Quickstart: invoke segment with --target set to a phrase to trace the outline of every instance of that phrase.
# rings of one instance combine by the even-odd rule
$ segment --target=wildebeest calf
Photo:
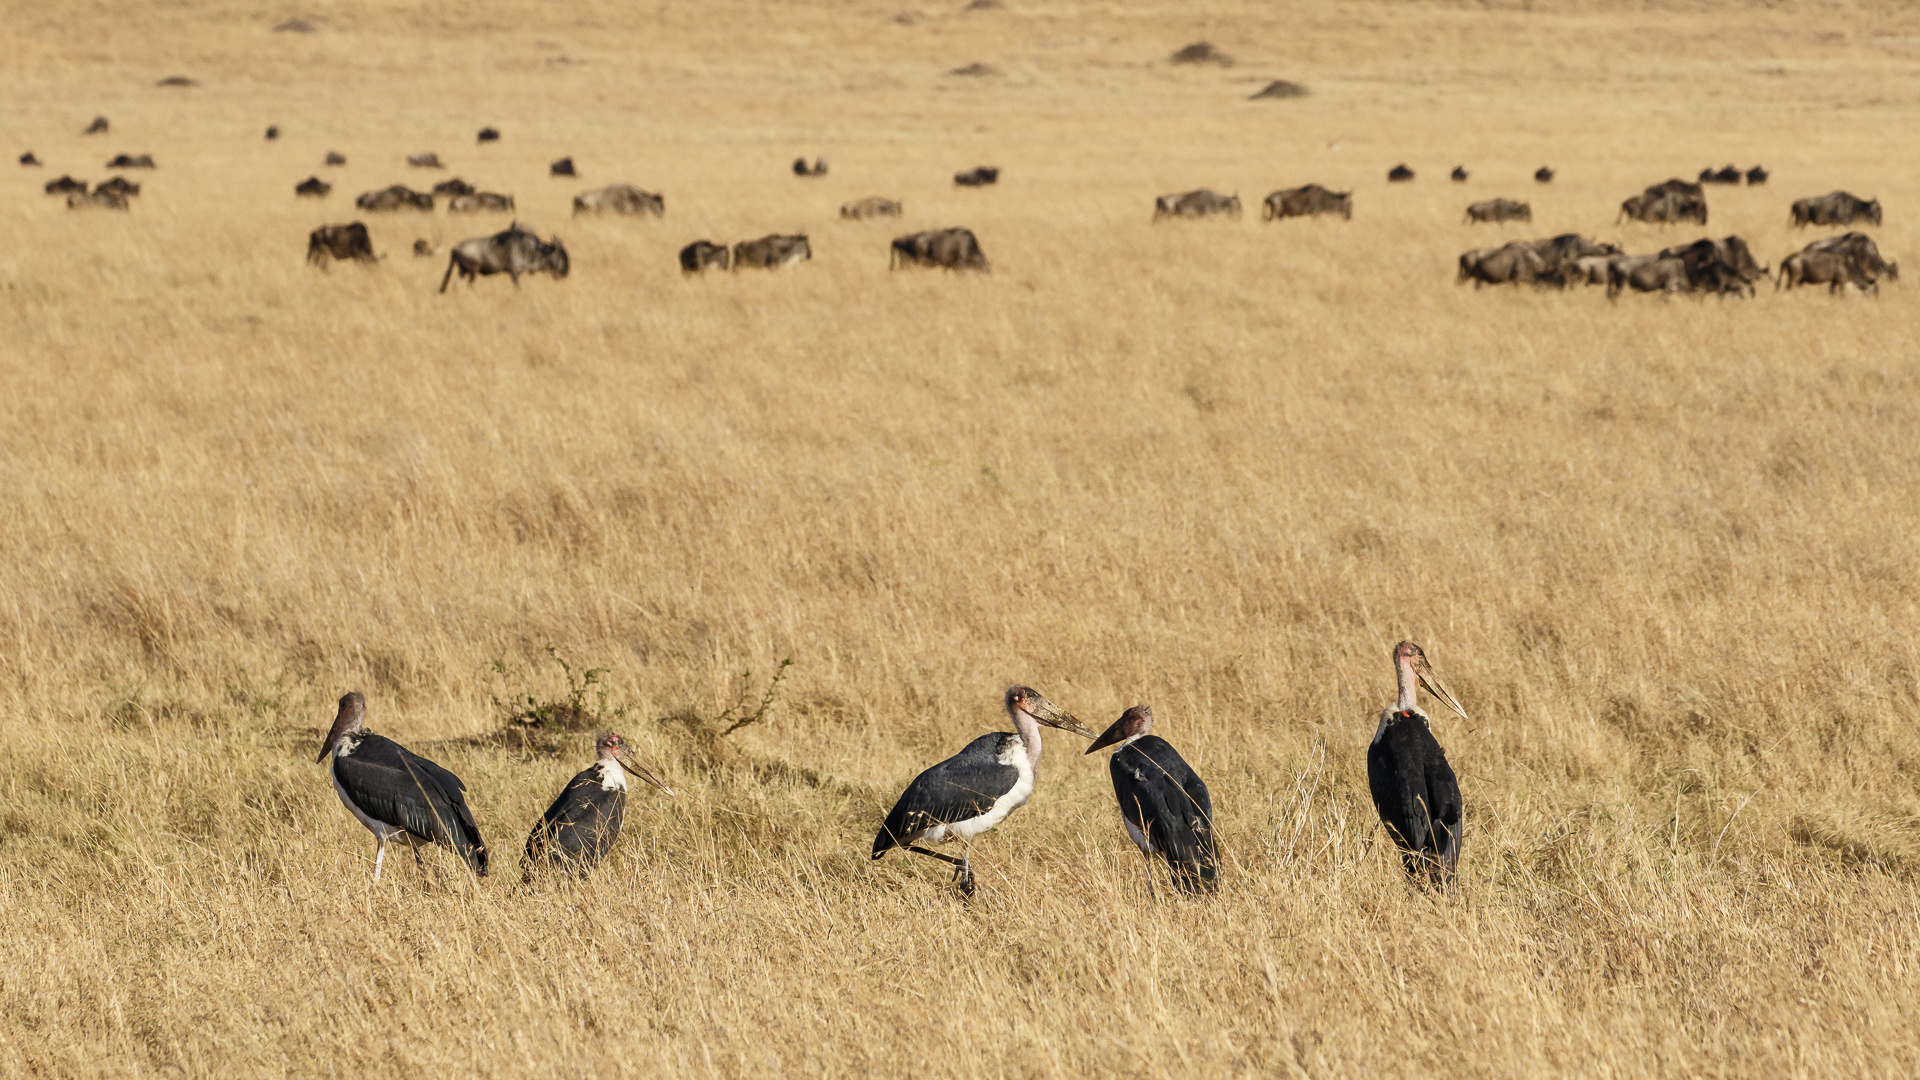
[[[906,266],[938,267],[950,270],[967,270],[990,271],[990,266],[973,233],[964,227],[922,232],[896,238],[891,244],[890,269]]]
[[[448,203],[449,212],[465,213],[482,212],[511,212],[516,208],[513,196],[487,192],[477,192],[453,196]]]
[[[524,229],[516,222],[507,230],[489,237],[467,239],[451,248],[449,264],[440,291],[444,294],[456,270],[471,284],[480,276],[507,272],[517,289],[519,275],[545,271],[558,278],[566,278],[570,268],[568,256],[558,237],[543,242],[533,233]]]
[[[683,273],[691,274],[703,271],[711,266],[727,270],[731,264],[730,251],[726,246],[699,239],[680,250],[678,257]]]
[[[897,201],[876,196],[843,205],[840,209],[840,216],[845,219],[860,220],[878,217],[900,217],[903,212],[902,204]]]
[[[810,244],[806,235],[790,235],[774,234],[756,240],[737,243],[733,248],[731,269],[735,271],[745,268],[757,268],[774,269],[811,258]]]
[[[368,230],[364,224],[358,221],[347,224],[323,225],[310,233],[307,261],[311,264],[325,269],[331,260],[352,260],[368,263],[378,262],[377,257],[373,251]]]

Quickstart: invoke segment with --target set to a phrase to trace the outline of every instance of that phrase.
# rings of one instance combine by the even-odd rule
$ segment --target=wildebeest
[[[1325,214],[1338,213],[1348,220],[1352,218],[1352,192],[1334,192],[1315,182],[1300,187],[1275,191],[1265,198],[1263,205],[1263,220],[1269,220]]]
[[[406,162],[409,166],[419,168],[445,168],[435,152],[431,152],[407,155]]]
[[[342,166],[347,164],[347,158],[336,151],[329,151],[325,156],[323,164],[330,167],[335,166]]]
[[[1762,166],[1756,165],[1746,172],[1746,184],[1751,185],[1761,185],[1766,183],[1769,177],[1768,171]]]
[[[809,177],[825,176],[828,171],[828,165],[823,158],[817,158],[810,167],[805,158],[796,158],[791,168],[796,176]]]
[[[1851,284],[1862,291],[1878,294],[1878,281],[1869,276],[1842,253],[1831,251],[1803,251],[1789,255],[1783,260],[1776,283],[1776,289],[1790,289],[1801,285],[1828,284],[1830,293],[1842,293],[1846,285]]]
[[[142,168],[151,169],[156,167],[154,160],[150,154],[130,155],[123,153],[117,155],[106,163],[106,167],[115,169],[130,168]]]
[[[498,130],[490,126],[481,128],[477,135],[477,142],[484,143],[498,141],[501,136]]]
[[[83,134],[104,134],[109,132],[110,126],[108,119],[103,116],[95,116],[88,127],[83,130]]]
[[[1703,226],[1707,223],[1708,212],[1703,189],[1699,184],[1686,182],[1678,179],[1669,179],[1623,201],[1621,205],[1620,219],[1662,224],[1693,220]]]
[[[471,284],[480,276],[507,272],[517,289],[519,275],[545,271],[557,278],[567,277],[570,267],[567,252],[557,236],[546,242],[515,222],[509,229],[489,237],[475,238],[463,241],[451,248],[449,264],[439,292],[444,293],[456,271]]]
[[[19,156],[19,164],[24,167],[40,167],[42,163],[31,150]]]
[[[1455,182],[1466,182],[1469,178],[1469,174],[1463,165],[1456,165],[1453,169],[1450,175],[1450,179]]]
[[[1850,232],[1844,235],[1830,237],[1811,243],[1803,250],[1807,252],[1830,252],[1842,254],[1857,265],[1873,281],[1883,277],[1898,281],[1899,273],[1897,262],[1890,262],[1883,260],[1873,240],[1864,233]]]
[[[578,176],[572,157],[564,157],[550,163],[550,175],[557,176]]]
[[[680,265],[684,274],[691,274],[703,271],[711,266],[727,270],[731,264],[731,255],[727,246],[712,243],[703,239],[689,244],[680,251],[678,256]]]
[[[967,228],[950,228],[941,230],[926,231],[896,238],[891,244],[889,267],[893,269],[903,266],[939,267],[944,269],[990,271],[990,266],[973,233]]]
[[[1689,291],[1693,286],[1685,261],[1677,258],[1643,255],[1613,261],[1610,267],[1607,296],[1616,298],[1621,291],[1630,288],[1635,291],[1673,293]]]
[[[460,213],[488,212],[511,212],[516,208],[513,196],[487,192],[476,192],[470,194],[456,195],[449,200],[447,208],[449,212]]]
[[[68,193],[66,204],[69,209],[79,209],[100,208],[126,211],[131,208],[127,196],[113,190],[97,190],[91,193],[78,192]]]
[[[278,139],[280,134],[279,128],[275,125],[270,125],[265,132],[265,139],[268,141],[273,141]]]
[[[812,258],[807,236],[774,234],[756,240],[737,243],[732,250],[731,269],[735,271],[745,268],[758,268],[773,269]]]
[[[998,167],[979,166],[969,171],[958,173],[954,175],[954,183],[959,186],[974,187],[992,185],[996,183],[1000,171]]]
[[[1865,200],[1844,191],[1837,190],[1823,196],[1799,199],[1790,208],[1791,222],[1796,228],[1810,225],[1848,225],[1862,219],[1877,227],[1882,221],[1881,205],[1878,200]]]
[[[1153,221],[1169,216],[1194,218],[1221,215],[1226,215],[1238,218],[1242,211],[1241,202],[1238,195],[1224,196],[1207,189],[1198,189],[1193,191],[1160,196],[1156,200]]]
[[[847,219],[860,220],[878,217],[898,217],[902,215],[903,209],[901,202],[874,196],[843,205],[840,209],[840,216]]]
[[[1412,181],[1415,177],[1415,173],[1406,163],[1401,163],[1392,168],[1387,175],[1388,182],[1405,182]]]
[[[1576,272],[1573,265],[1577,259],[1588,257],[1607,257],[1619,254],[1620,249],[1615,245],[1594,240],[1575,233],[1567,233],[1548,238],[1514,242],[1529,246],[1542,261],[1541,280],[1566,285],[1572,283]]]
[[[1498,248],[1480,249],[1464,253],[1459,257],[1457,283],[1474,282],[1476,289],[1484,284],[1537,283],[1546,272],[1546,264],[1532,246],[1523,241],[1515,241]]]
[[[332,185],[316,176],[312,176],[296,185],[296,195],[307,197],[324,197],[330,193]]]
[[[365,225],[358,221],[347,224],[323,225],[310,233],[307,261],[311,264],[325,269],[331,260],[353,260],[366,263],[373,263],[379,261],[372,248],[369,234]]]
[[[1498,198],[1470,204],[1466,209],[1466,222],[1491,222],[1522,221],[1530,222],[1532,218],[1530,204],[1505,198]]]
[[[371,212],[381,212],[408,209],[430,211],[434,210],[434,198],[431,194],[412,190],[403,185],[396,184],[384,189],[364,193],[356,199],[356,207]]]
[[[102,192],[109,192],[124,197],[138,196],[141,191],[141,186],[122,177],[116,176],[108,180],[95,185],[93,190],[97,193]]]
[[[412,251],[415,257],[430,257],[438,253],[439,248],[436,243],[426,238],[416,238],[412,246]]]
[[[85,181],[77,180],[68,175],[64,174],[56,180],[47,182],[44,186],[45,193],[50,195],[83,192],[88,188]]]
[[[1573,259],[1563,271],[1563,282],[1568,285],[1576,284],[1599,285],[1607,284],[1610,266],[1617,260],[1626,257],[1617,254],[1581,256]]]
[[[475,194],[476,189],[470,184],[457,176],[436,183],[430,191],[435,197],[465,195]]]
[[[1539,183],[1549,183],[1554,179],[1555,171],[1550,167],[1543,165],[1536,170],[1534,174],[1534,179]]]
[[[605,187],[580,194],[573,199],[573,214],[578,215],[585,212],[633,215],[651,214],[657,217],[664,216],[664,195],[649,192],[627,183],[614,183]]]
[[[1704,168],[1699,174],[1698,179],[1701,184],[1709,183],[1726,185],[1731,184],[1740,184],[1742,177],[1741,171],[1735,166],[1730,164],[1720,169]]]
[[[1768,269],[1758,264],[1744,240],[1736,235],[1719,239],[1702,238],[1690,244],[1667,248],[1658,254],[1656,262],[1678,259],[1686,269],[1688,290],[1724,294],[1752,295],[1754,282],[1768,274]]]

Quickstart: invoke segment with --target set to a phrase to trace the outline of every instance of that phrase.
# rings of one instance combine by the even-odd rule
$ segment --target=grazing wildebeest
[[[363,193],[355,200],[358,208],[371,212],[382,212],[409,209],[431,212],[434,208],[434,197],[428,193],[415,191],[397,183],[385,189]]]
[[[731,253],[726,246],[699,239],[680,250],[678,258],[684,274],[691,274],[703,271],[711,266],[727,270],[731,264]]]
[[[331,260],[352,260],[367,263],[377,262],[366,226],[361,221],[347,224],[324,225],[310,232],[307,260],[310,264],[326,269]]]
[[[432,187],[431,192],[435,197],[465,195],[473,195],[477,189],[457,176],[437,183]]]
[[[296,195],[308,197],[324,197],[330,193],[332,185],[316,176],[312,176],[296,185]]]
[[[564,157],[550,163],[550,175],[557,176],[578,176],[572,157]]]
[[[1748,185],[1762,185],[1766,183],[1769,177],[1768,171],[1762,165],[1756,165],[1747,171],[1745,179]]]
[[[1457,283],[1474,282],[1476,290],[1484,284],[1537,283],[1546,272],[1546,264],[1533,247],[1523,241],[1515,241],[1498,248],[1480,249],[1463,253],[1459,260]]]
[[[860,220],[878,217],[900,217],[903,212],[902,204],[897,201],[876,196],[843,205],[840,209],[840,216],[847,219]]]
[[[664,199],[661,194],[651,193],[627,183],[614,183],[605,187],[583,193],[575,197],[572,204],[575,216],[585,212],[633,215],[651,214],[657,217],[664,216]]]
[[[1530,204],[1505,198],[1497,198],[1471,204],[1466,209],[1466,222],[1490,222],[1523,221],[1530,222],[1532,218]]]
[[[1349,220],[1352,216],[1352,192],[1334,192],[1316,183],[1310,183],[1300,187],[1275,191],[1265,198],[1263,205],[1263,220],[1268,220],[1336,213]]]
[[[335,166],[344,166],[347,162],[347,158],[336,151],[329,151],[325,156],[323,164],[330,167]]]
[[[1678,258],[1664,258],[1657,256],[1635,256],[1615,261],[1610,268],[1607,296],[1615,299],[1623,289],[1630,288],[1634,291],[1672,293],[1691,291],[1694,286],[1685,262]]]
[[[1830,293],[1842,293],[1846,285],[1851,284],[1862,291],[1878,294],[1878,282],[1842,253],[1831,251],[1803,251],[1789,255],[1783,260],[1776,283],[1776,289],[1790,289],[1801,285],[1828,284]]]
[[[87,185],[86,181],[77,180],[68,175],[63,174],[60,178],[47,182],[44,186],[45,193],[51,195],[86,191]]]
[[[91,193],[74,192],[67,195],[67,208],[74,209],[100,208],[126,211],[130,209],[130,203],[126,195],[110,190],[98,190]]]
[[[1861,268],[1864,273],[1876,280],[1882,276],[1897,281],[1899,275],[1897,262],[1890,262],[1883,260],[1873,240],[1863,233],[1851,232],[1840,236],[1829,237],[1809,244],[1804,250],[1808,252],[1822,251],[1843,254]]]
[[[1164,195],[1157,198],[1153,220],[1157,221],[1167,216],[1194,218],[1221,215],[1226,215],[1238,218],[1243,210],[1238,195],[1224,196],[1207,189],[1199,189],[1189,192]]]
[[[1456,165],[1453,169],[1450,175],[1450,179],[1455,182],[1466,182],[1469,178],[1469,174],[1463,165]]]
[[[998,167],[979,166],[969,171],[958,173],[954,176],[954,183],[959,186],[974,187],[992,185],[996,183],[1000,171]]]
[[[1627,198],[1621,205],[1620,219],[1664,224],[1693,219],[1703,226],[1707,223],[1708,211],[1702,186],[1675,178],[1649,187],[1643,193]]]
[[[270,125],[265,132],[265,139],[269,141],[278,140],[280,133],[279,128],[275,125]]]
[[[406,161],[409,166],[419,168],[445,168],[435,152],[431,152],[407,155]]]
[[[1657,262],[1678,258],[1686,268],[1692,290],[1721,294],[1732,293],[1749,296],[1753,294],[1753,283],[1768,274],[1769,268],[1760,266],[1743,239],[1736,235],[1719,239],[1703,238],[1690,244],[1667,248],[1659,253]]]
[[[106,167],[118,169],[123,168],[142,168],[151,169],[156,167],[154,160],[150,154],[130,155],[123,153],[117,155],[106,163]]]
[[[900,237],[892,241],[890,253],[890,269],[906,266],[938,267],[950,270],[969,270],[990,271],[990,266],[973,233],[964,227],[921,232]]]
[[[490,126],[481,128],[477,135],[477,142],[484,143],[498,141],[501,136],[498,130]]]
[[[83,134],[104,134],[109,132],[110,126],[108,119],[103,116],[96,116],[88,127],[84,129]]]
[[[471,285],[480,276],[507,272],[517,289],[519,275],[545,271],[558,278],[566,277],[570,268],[568,256],[558,237],[544,241],[515,222],[509,229],[493,236],[466,240],[451,248],[449,264],[439,292],[445,292],[456,269]]]
[[[1698,179],[1700,183],[1727,184],[1740,184],[1742,177],[1741,171],[1735,166],[1730,164],[1718,170],[1709,167],[1701,170]]]
[[[94,186],[94,192],[110,192],[125,197],[131,197],[139,195],[141,191],[141,186],[122,177],[115,176]]]
[[[1265,198],[1263,205],[1263,220],[1337,213],[1350,220],[1352,216],[1352,192],[1334,192],[1316,183],[1310,183],[1300,187],[1275,191]]]
[[[1837,190],[1823,196],[1796,200],[1791,207],[1791,223],[1798,228],[1810,225],[1849,225],[1860,219],[1877,226],[1882,222],[1881,206],[1878,200],[1865,200],[1844,191]]]
[[[732,250],[731,269],[735,271],[745,268],[758,268],[773,269],[811,258],[811,249],[806,235],[790,235],[774,234],[756,240],[737,243]]]
[[[452,197],[448,203],[448,212],[463,213],[486,212],[511,212],[516,208],[513,196],[487,192],[477,192]]]
[[[1554,179],[1555,171],[1550,167],[1543,165],[1536,170],[1534,174],[1534,179],[1540,183],[1550,183]]]
[[[1406,163],[1401,163],[1392,168],[1387,175],[1388,182],[1405,182],[1412,181],[1415,177],[1415,173]]]
[[[827,175],[828,165],[823,158],[817,158],[811,166],[802,158],[795,158],[792,168],[795,175],[805,177],[815,177]]]
[[[31,150],[19,156],[19,164],[24,167],[40,167],[42,163]]]

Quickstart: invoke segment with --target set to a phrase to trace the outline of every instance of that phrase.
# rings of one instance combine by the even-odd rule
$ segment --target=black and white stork
[[[1042,753],[1041,724],[1093,738],[1093,731],[1027,686],[1014,686],[1006,692],[1005,705],[1016,730],[979,736],[952,757],[922,772],[908,787],[887,817],[873,843],[872,858],[877,860],[894,846],[939,859],[955,865],[955,884],[962,894],[971,896],[975,887],[969,859],[972,839],[995,826],[1028,801],[1034,789],[1037,765]],[[954,839],[962,841],[964,854],[958,859],[920,846],[920,842],[937,843]]]
[[[391,840],[407,844],[424,870],[418,848],[426,844],[439,844],[458,854],[479,876],[487,875],[488,853],[464,796],[464,783],[450,771],[365,728],[366,699],[357,691],[340,698],[337,716],[316,761],[331,760],[329,768],[336,792],[353,816],[374,834],[376,841],[375,882],[380,879],[385,847]]]
[[[1148,860],[1148,889],[1152,891],[1151,857],[1157,854],[1168,863],[1176,889],[1189,893],[1214,890],[1217,884],[1218,856],[1210,794],[1206,785],[1168,742],[1152,734],[1153,716],[1149,706],[1133,706],[1087,748],[1087,754],[1118,743],[1110,762],[1111,779],[1128,835]]]
[[[600,735],[596,744],[596,762],[573,777],[527,836],[523,880],[529,880],[537,869],[566,868],[583,877],[600,863],[616,841],[623,823],[629,771],[673,797],[672,789],[632,757],[620,735],[610,731]]]
[[[1465,720],[1468,715],[1434,674],[1422,648],[1410,641],[1401,641],[1392,652],[1398,680],[1397,704],[1383,711],[1367,755],[1371,794],[1382,820],[1401,852],[1407,872],[1418,883],[1436,883],[1443,889],[1452,883],[1458,861],[1464,821],[1463,806],[1457,779],[1431,729],[1429,717],[1417,704],[1417,689],[1421,686]]]

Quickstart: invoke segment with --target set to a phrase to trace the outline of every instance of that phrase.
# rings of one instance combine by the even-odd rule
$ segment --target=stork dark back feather
[[[335,759],[333,765],[363,811],[376,819],[405,828],[410,834],[451,849],[483,877],[488,871],[488,852],[471,811],[464,800],[464,783],[450,771],[380,735],[367,733],[350,756]]]
[[[608,789],[601,784],[602,765],[596,763],[574,776],[528,835],[523,864],[527,878],[538,868],[563,864],[583,875],[599,864],[617,840],[623,823],[627,792],[620,788]]]
[[[1159,736],[1147,735],[1117,750],[1110,759],[1110,773],[1123,816],[1144,834],[1169,865],[1175,885],[1188,893],[1214,889],[1217,883],[1218,851],[1209,789],[1172,746]]]
[[[1458,781],[1425,717],[1415,712],[1396,716],[1369,748],[1367,760],[1371,794],[1391,838],[1400,847],[1407,872],[1418,881],[1447,887],[1454,876],[1459,856],[1464,815]]]
[[[1020,739],[1015,733],[995,732],[976,738],[957,754],[923,771],[908,787],[889,814],[874,841],[872,857],[878,859],[890,848],[902,845],[934,825],[964,821],[987,812],[1001,795],[1015,787],[1020,772],[1014,767],[998,760],[1010,742]]]

